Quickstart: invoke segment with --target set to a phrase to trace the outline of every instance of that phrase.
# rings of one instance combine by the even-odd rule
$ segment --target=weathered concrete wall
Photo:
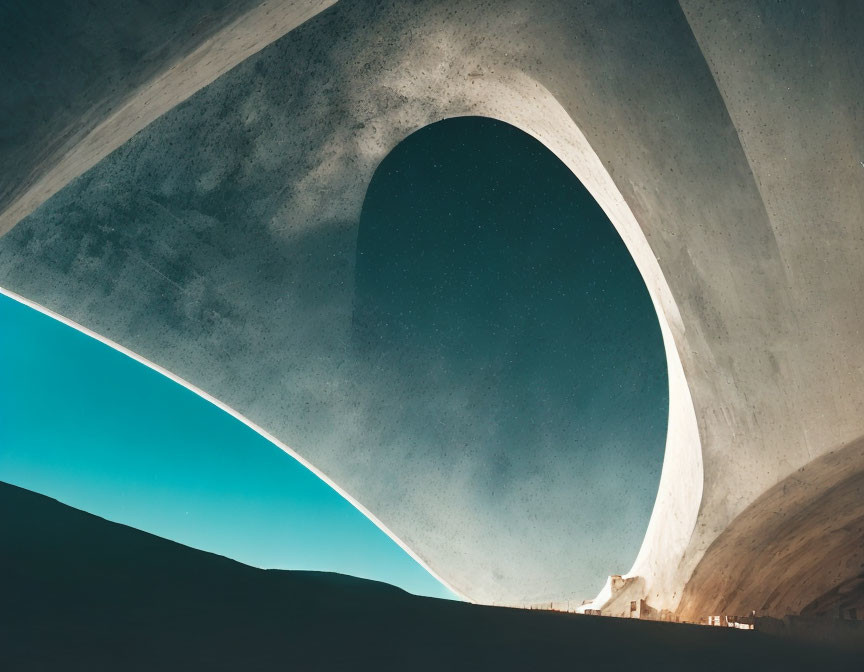
[[[200,0],[188,1],[96,0],[84,4],[70,0],[15,0],[0,7],[0,85],[4,89],[0,148],[0,236],[59,189],[92,166],[154,120],[246,58],[332,4],[336,0]]]
[[[307,303],[330,306],[350,303],[353,241],[365,187],[379,161],[404,135],[437,119],[460,114],[488,115],[512,123],[540,139],[574,170],[614,222],[644,276],[664,332],[670,376],[670,421],[666,460],[652,522],[631,573],[644,579],[648,601],[656,609],[673,609],[708,547],[762,494],[812,460],[864,434],[864,352],[861,348],[864,224],[862,146],[864,142],[860,35],[864,9],[858,3],[514,2],[340,3],[224,77],[161,120],[160,134],[197,153],[182,160],[150,136],[125,145],[112,167],[131,188],[157,168],[170,216],[157,215],[164,202],[154,202],[147,217],[87,228],[92,213],[76,199],[84,194],[100,207],[99,189],[115,188],[99,176],[81,178],[75,195],[51,202],[0,241],[0,283],[141,353],[221,399],[290,444],[291,432],[304,423],[285,406],[277,350],[311,343],[340,351],[339,329],[323,344]],[[527,501],[543,500],[550,513],[540,528],[521,518],[519,507],[498,512],[508,529],[476,525],[476,501],[468,475],[485,457],[475,453],[439,472],[441,463],[395,452],[382,459],[302,445],[300,451],[365,505],[450,584],[474,600],[515,604],[573,598],[568,558],[566,492],[575,485],[556,478],[555,464],[548,465],[548,478],[524,483]],[[330,258],[324,285],[308,288],[322,254]]]

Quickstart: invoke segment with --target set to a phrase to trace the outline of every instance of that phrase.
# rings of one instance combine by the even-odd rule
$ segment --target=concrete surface
[[[486,459],[482,452],[460,455],[458,465],[397,450],[384,456],[299,443],[305,418],[285,406],[280,350],[311,344],[339,353],[345,331],[314,306],[350,306],[353,244],[365,189],[378,163],[406,134],[443,117],[472,114],[502,119],[536,136],[571,168],[608,214],[638,265],[657,309],[669,365],[670,408],[667,450],[654,515],[630,573],[653,608],[675,610],[707,551],[759,498],[803,467],[864,435],[864,351],[860,346],[864,307],[864,188],[861,46],[864,6],[854,2],[512,2],[501,3],[425,2],[421,3],[341,2],[214,82],[115,152],[104,172],[85,175],[0,240],[0,285],[38,302],[153,360],[226,403],[295,448],[371,510],[449,584],[476,602],[518,604],[589,596],[573,594],[568,562],[580,540],[567,538],[566,492],[578,485],[559,478],[561,464],[549,463],[540,478],[522,480],[525,502],[541,501],[553,512],[539,527],[517,507],[483,513],[468,475]],[[155,180],[164,200],[151,203],[152,212],[111,210],[111,222],[87,227],[119,183],[133,188],[143,180]],[[791,591],[771,609],[794,611],[804,598]],[[860,569],[842,562],[832,580],[848,582]],[[686,604],[714,604],[695,582]],[[27,211],[7,210],[10,224]]]
[[[697,620],[704,614],[756,614],[780,618],[793,613],[813,616],[844,617],[850,608],[864,612],[864,592],[861,585],[864,571],[864,440],[860,439],[844,447],[813,460],[764,493],[737,517],[710,546],[687,585],[678,611],[682,618]]]
[[[190,2],[127,0],[93,0],[84,5],[73,0],[12,0],[0,8],[3,39],[0,45],[0,85],[4,90],[3,126],[0,130],[0,236],[69,181],[87,170],[148,124],[252,54],[330,5],[335,0],[194,0]]]

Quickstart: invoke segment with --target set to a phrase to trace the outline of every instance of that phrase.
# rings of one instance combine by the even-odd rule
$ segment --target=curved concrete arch
[[[288,225],[296,231],[301,225],[299,219],[356,221],[369,179],[382,158],[406,135],[434,121],[451,116],[470,114],[499,118],[531,134],[552,150],[585,184],[616,225],[645,279],[655,305],[662,312],[661,322],[671,373],[673,415],[670,447],[661,482],[662,502],[651,526],[652,535],[662,535],[664,541],[684,549],[690,535],[699,488],[676,488],[673,483],[683,475],[701,485],[698,439],[694,443],[695,420],[671,335],[670,320],[680,331],[680,317],[656,261],[635,220],[607,172],[569,115],[546,88],[517,68],[489,63],[495,70],[476,74],[477,63],[465,61],[446,70],[436,67],[447,38],[441,34],[433,34],[415,44],[411,51],[378,75],[379,89],[352,95],[351,105],[376,124],[365,126],[347,143],[338,127],[334,133],[310,139],[318,143],[317,163],[301,177],[295,191],[299,196],[290,202]],[[525,595],[507,594],[492,580],[486,567],[479,566],[481,575],[450,581],[458,591],[485,602],[524,603],[586,597],[553,587]],[[434,568],[441,548],[424,548],[425,540],[410,540],[409,545]],[[541,573],[542,581],[556,581],[561,568],[556,566]],[[644,564],[664,568],[661,558],[650,559],[650,551],[643,551]],[[417,68],[406,78],[403,62],[411,59]],[[325,466],[321,467],[337,483],[342,479]],[[362,499],[362,483],[349,489]],[[666,505],[676,512],[672,516],[663,513]],[[429,90],[445,94],[429,99]],[[524,566],[519,573],[526,576],[532,569]],[[304,114],[313,115],[317,112],[311,105]],[[499,539],[493,546],[505,546]],[[461,69],[455,77],[453,67]]]
[[[862,166],[856,152],[864,137],[860,34],[864,9],[851,3],[688,2],[614,3],[463,3],[446,0],[413,4],[342,1],[217,80],[138,135],[0,239],[0,284],[121,343],[216,396],[277,436],[286,431],[284,389],[260,378],[279,367],[267,354],[274,348],[306,343],[319,314],[290,312],[317,297],[323,307],[340,304],[350,283],[350,251],[364,188],[378,162],[408,131],[449,115],[476,114],[502,119],[534,135],[568,164],[606,210],[639,265],[662,319],[672,387],[668,464],[688,465],[664,470],[657,505],[627,593],[606,595],[610,614],[638,595],[655,608],[673,610],[709,548],[759,497],[809,462],[864,434],[864,355],[859,347],[864,305]],[[554,545],[557,564],[530,556],[528,537],[509,568],[473,565],[501,541],[485,532],[459,550],[447,545],[455,521],[409,485],[392,494],[360,455],[349,467],[325,450],[309,458],[375,511],[392,511],[403,539],[473,600],[515,604],[585,597],[568,591],[566,547]],[[124,213],[106,191],[139,185],[149,173],[160,176],[149,203],[135,201],[137,218],[120,231],[99,213]],[[304,254],[326,248],[335,260],[325,276],[315,276]],[[393,456],[386,469],[423,469]],[[442,490],[450,495],[465,486],[455,474]],[[314,292],[300,281],[303,277],[323,280]],[[293,326],[298,315],[309,317],[308,329]],[[398,498],[413,514],[395,511]],[[222,189],[237,201],[218,200]],[[338,327],[329,344],[338,350]]]
[[[615,226],[644,279],[656,311],[663,338],[669,379],[669,410],[667,440],[662,472],[655,505],[641,549],[627,577],[640,577],[662,594],[672,593],[683,580],[681,570],[666,561],[670,553],[683,554],[690,541],[701,499],[703,478],[701,447],[693,404],[673,333],[684,333],[679,311],[654,254],[632,212],[606,169],[574,122],[550,92],[521,71],[485,73],[481,82],[469,76],[450,84],[450,94],[458,103],[454,108],[444,108],[438,118],[427,119],[404,132],[393,145],[430,123],[455,116],[483,116],[506,122],[539,140],[563,162],[589,191]],[[416,99],[420,92],[442,84],[434,79],[414,78],[397,89],[408,99]],[[572,601],[569,597],[549,600],[563,607]],[[383,158],[390,150],[379,149],[374,154]]]
[[[405,130],[392,146],[429,123],[456,116],[483,116],[507,122],[539,140],[563,162],[589,191],[613,223],[645,280],[661,326],[669,378],[669,411],[667,443],[656,503],[640,552],[626,576],[641,578],[663,595],[674,593],[674,587],[681,584],[686,569],[671,566],[667,559],[670,554],[683,554],[691,538],[701,500],[703,479],[701,446],[693,404],[673,334],[684,335],[680,313],[656,257],[635,217],[603,164],[575,123],[550,92],[520,70],[499,70],[494,73],[483,73],[482,78],[466,74],[460,78],[448,73],[449,104],[436,117],[426,118]],[[434,76],[416,78],[394,85],[394,89],[409,100],[417,100],[423,91],[445,85]],[[391,150],[379,147],[373,154],[382,158]],[[571,601],[571,596],[558,600],[561,606]]]

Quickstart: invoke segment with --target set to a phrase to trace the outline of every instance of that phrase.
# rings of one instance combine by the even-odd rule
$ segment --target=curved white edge
[[[673,611],[677,607],[683,585],[693,568],[693,562],[683,563],[696,523],[702,499],[704,478],[701,441],[695,409],[679,349],[686,343],[685,329],[678,305],[643,229],[605,165],[577,124],[551,91],[538,82],[521,73],[511,72],[498,81],[490,77],[472,87],[476,108],[472,110],[514,125],[538,140],[564,163],[589,192],[616,229],[643,278],[654,306],[661,332],[666,356],[669,394],[667,435],[662,467],[654,505],[639,552],[625,579],[642,578],[631,590],[642,590],[654,608]],[[607,584],[591,605],[601,605],[608,601],[603,596],[611,584]],[[485,87],[486,95],[478,94]]]
[[[129,357],[187,389],[233,417],[296,460],[346,500],[373,523],[433,577],[460,599],[467,602],[473,602],[442,578],[420,557],[363,505],[316,467],[287,445],[228,405],[170,371],[127,348],[41,305],[5,288],[0,287],[0,294],[29,307],[90,337]]]

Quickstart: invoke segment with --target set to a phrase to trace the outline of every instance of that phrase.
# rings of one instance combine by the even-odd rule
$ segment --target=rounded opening
[[[499,554],[496,560],[467,555],[473,563],[486,562],[498,580],[534,581],[573,595],[595,595],[610,572],[627,570],[637,556],[655,503],[666,441],[669,393],[663,337],[655,308],[639,269],[609,218],[571,170],[538,140],[505,122],[483,117],[457,117],[431,124],[405,138],[382,160],[368,188],[361,215],[356,255],[352,353],[374,371],[376,387],[390,391],[374,401],[373,410],[385,435],[376,440],[401,443],[433,464],[460,464],[472,499],[454,521],[454,546],[465,552],[476,538]]]

